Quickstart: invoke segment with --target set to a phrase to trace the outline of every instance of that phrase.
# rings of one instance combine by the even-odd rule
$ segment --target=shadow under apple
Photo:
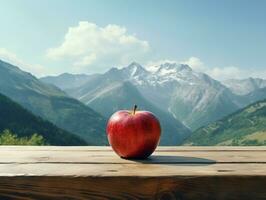
[[[203,158],[196,157],[180,156],[162,155],[153,155],[145,159],[127,159],[138,163],[147,164],[160,164],[171,165],[175,164],[186,165],[194,165],[192,166],[199,165],[207,165],[214,164],[217,162],[214,160]]]

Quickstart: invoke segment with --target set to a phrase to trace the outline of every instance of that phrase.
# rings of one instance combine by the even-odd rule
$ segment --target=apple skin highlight
[[[159,121],[152,112],[144,111],[136,111],[136,105],[133,111],[123,110],[117,112],[112,115],[107,124],[107,128],[106,128],[108,140],[113,149],[120,157],[128,159],[143,159],[148,157],[154,152],[156,148],[159,143],[161,132],[161,127]]]

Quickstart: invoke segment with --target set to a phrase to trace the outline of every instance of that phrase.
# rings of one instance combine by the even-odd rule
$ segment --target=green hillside
[[[184,145],[266,145],[266,99],[252,104],[224,118],[218,121],[212,123],[195,131],[184,143]]]
[[[2,134],[6,131],[3,131],[7,129],[16,134],[19,138],[23,137],[26,138],[31,138],[35,134],[39,134],[35,137],[41,136],[44,140],[45,144],[54,145],[86,145],[87,143],[82,139],[68,132],[57,127],[51,123],[40,118],[35,116],[31,113],[4,95],[0,94],[0,133]],[[24,140],[20,140],[13,138],[13,140],[20,141],[22,144]]]
[[[90,145],[107,145],[107,140],[105,132],[106,119],[96,112],[87,106],[75,99],[71,98],[62,91],[54,86],[43,83],[35,77],[28,73],[21,70],[17,67],[0,60],[0,92],[21,105],[25,108],[33,113],[33,114],[51,122],[57,126],[74,134],[82,138]]]

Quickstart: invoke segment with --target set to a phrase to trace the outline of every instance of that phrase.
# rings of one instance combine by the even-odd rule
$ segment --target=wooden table
[[[198,199],[266,199],[266,147],[159,147],[149,160],[127,160],[121,159],[114,154],[109,147],[21,147],[1,146],[0,151],[0,199],[167,199]]]

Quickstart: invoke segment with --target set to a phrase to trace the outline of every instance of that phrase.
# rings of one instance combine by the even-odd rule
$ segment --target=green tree
[[[44,145],[46,144],[44,138],[40,135],[36,134],[36,133],[29,137],[19,137],[15,134],[13,133],[9,130],[5,130],[1,133],[0,140],[0,145]]]

